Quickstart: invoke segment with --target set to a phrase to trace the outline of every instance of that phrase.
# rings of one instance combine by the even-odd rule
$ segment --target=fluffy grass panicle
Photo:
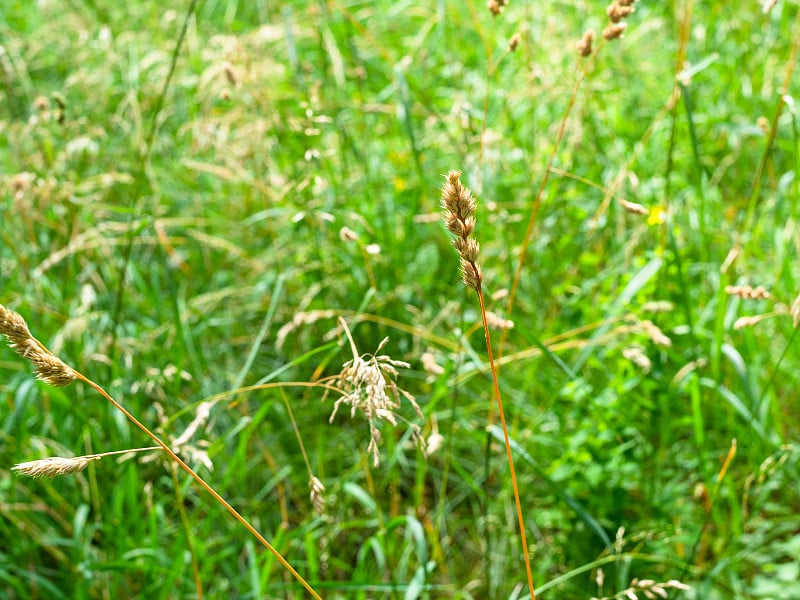
[[[413,407],[421,420],[423,415],[413,395],[398,386],[395,381],[398,373],[397,367],[410,368],[409,364],[379,353],[388,342],[388,337],[382,340],[374,354],[360,354],[345,321],[340,318],[340,322],[346,333],[353,357],[343,365],[341,372],[333,380],[341,395],[335,402],[329,421],[332,423],[341,405],[350,405],[352,418],[360,411],[369,422],[370,438],[367,451],[372,454],[375,468],[380,464],[379,446],[381,438],[377,423],[382,420],[393,426],[397,425],[399,416],[396,412],[401,403],[401,397],[406,399]],[[409,423],[412,435],[420,448],[424,449],[424,440],[420,434],[421,430],[417,424]]]

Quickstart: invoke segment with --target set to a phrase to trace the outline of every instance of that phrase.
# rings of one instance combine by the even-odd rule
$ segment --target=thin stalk
[[[510,318],[513,310],[522,270],[530,243],[544,191],[548,182],[554,161],[564,136],[569,117],[577,99],[577,95],[583,82],[595,60],[605,43],[602,37],[595,51],[579,71],[572,88],[567,107],[562,118],[541,180],[536,193],[523,239],[508,298],[506,309],[506,318]],[[500,341],[498,347],[498,357],[502,356],[508,329],[504,329],[501,333]],[[492,414],[490,413],[489,425],[492,423]]]
[[[180,483],[178,477],[178,471],[176,463],[171,463],[170,473],[173,483],[173,488],[175,492],[176,502],[178,509],[191,560],[193,578],[197,596],[197,600],[203,600],[204,598],[202,582],[197,557],[196,550],[193,538],[191,525],[186,511],[184,499],[180,489]]]
[[[190,467],[156,435],[113,398],[99,385],[76,370],[72,369],[76,378],[90,386],[114,406],[118,410],[125,415],[127,419],[147,435],[182,469],[188,474],[208,493],[220,504],[262,544],[303,586],[316,600],[321,600],[321,598],[310,585],[291,565],[263,536],[257,529],[231,505],[212,487],[198,474]]]
[[[484,333],[496,400],[502,424],[507,455],[516,505],[531,600],[536,600],[525,532],[525,528],[510,442],[499,387],[497,368],[494,361],[482,287],[483,275],[478,263],[479,245],[473,236],[476,224],[475,213],[477,204],[470,190],[463,187],[460,181],[461,171],[450,171],[446,177],[446,182],[442,189],[442,207],[444,211],[444,220],[447,230],[454,235],[453,244],[460,257],[462,281],[466,287],[474,290],[478,296]]]
[[[526,572],[531,600],[535,600],[535,591],[526,537],[524,521],[510,441],[499,386],[498,377],[493,357],[489,328],[487,323],[485,305],[482,287],[476,290],[478,296],[489,361],[491,370],[495,396],[497,403],[498,412],[502,426],[507,457],[511,478],[520,530],[520,538],[523,550]]]
[[[756,204],[759,198],[764,171],[777,135],[779,121],[785,103],[785,95],[788,94],[800,47],[800,36],[797,31],[800,26],[800,12],[795,16],[793,41],[786,64],[786,69],[783,82],[767,138],[767,141],[753,179],[752,189],[743,226],[741,232],[752,232],[755,226],[754,219],[756,214],[755,210]],[[745,241],[745,255],[749,255],[747,251],[751,240],[756,236],[752,235]]]
[[[195,12],[198,0],[191,0],[187,8],[180,31],[173,50],[169,69],[160,93],[156,100],[155,107],[152,114],[150,126],[145,138],[140,167],[142,173],[146,173],[154,139],[157,131],[158,118],[163,109],[166,96],[177,66],[178,59],[189,25],[192,16]],[[131,259],[134,242],[140,230],[133,227],[134,220],[141,212],[141,205],[145,196],[142,194],[139,200],[128,203],[131,210],[129,214],[127,239],[122,254],[122,261],[112,316],[111,344],[112,352],[116,352],[116,345],[122,313],[124,300],[124,293],[126,289],[127,271]],[[154,209],[153,214],[157,213]]]

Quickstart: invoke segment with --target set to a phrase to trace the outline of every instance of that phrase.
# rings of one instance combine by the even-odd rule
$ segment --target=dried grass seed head
[[[501,13],[503,8],[508,5],[508,0],[487,0],[487,7],[493,16],[497,16]]]
[[[749,285],[735,286],[728,285],[725,289],[726,294],[736,296],[743,299],[766,299],[770,298],[770,293],[762,286],[753,287]]]
[[[325,488],[321,481],[317,477],[312,475],[309,481],[310,497],[316,514],[320,515],[324,514],[325,506],[325,500],[324,496]]]
[[[15,345],[25,345],[26,341],[34,339],[25,321],[22,316],[0,304],[0,333],[6,336],[9,342],[16,351]]]
[[[592,54],[593,47],[593,43],[595,36],[594,30],[590,29],[585,32],[580,40],[576,43],[576,48],[581,57],[587,57]]]
[[[632,4],[624,4],[616,0],[607,7],[606,12],[609,18],[612,23],[617,23],[623,19],[628,17],[634,10]]]
[[[419,417],[423,418],[421,410],[412,395],[398,386],[395,381],[398,374],[397,367],[410,368],[409,364],[379,353],[388,342],[388,337],[382,340],[374,354],[360,354],[345,321],[340,319],[350,344],[353,358],[344,363],[341,372],[334,378],[334,385],[342,395],[334,402],[334,409],[328,421],[332,423],[341,405],[351,405],[350,415],[352,419],[359,411],[367,418],[370,430],[370,440],[367,451],[373,455],[373,464],[377,467],[380,461],[378,447],[382,436],[377,427],[377,421],[382,420],[395,427],[401,418],[396,411],[401,407],[401,398],[405,398],[413,407]],[[420,446],[424,448],[424,441],[420,435],[420,427],[409,423],[413,436]]]
[[[629,213],[634,214],[645,216],[649,216],[650,212],[648,208],[641,204],[633,202],[628,201],[624,199],[620,198],[618,201],[625,211]]]
[[[477,204],[470,190],[462,185],[460,180],[461,172],[453,170],[448,173],[442,189],[442,207],[445,212],[445,222],[448,230],[456,236],[466,238],[472,234],[475,224],[474,214],[477,208]]]
[[[476,221],[474,214],[477,208],[477,204],[470,190],[462,185],[460,181],[461,172],[453,170],[449,172],[443,185],[441,205],[444,212],[444,221],[447,228],[455,236],[453,244],[460,256],[462,279],[465,285],[477,291],[482,286],[482,272],[477,262],[479,251],[479,244],[472,236],[474,232]]]
[[[19,355],[33,363],[37,378],[56,387],[62,387],[68,385],[74,381],[76,377],[74,371],[67,365],[43,346],[40,342],[33,337],[23,317],[17,313],[0,304],[0,334],[5,335],[9,342],[10,347]]]
[[[12,467],[12,470],[17,471],[19,474],[35,478],[52,478],[57,476],[74,474],[83,471],[89,463],[100,458],[99,456],[94,456],[90,457],[78,457],[72,458],[54,457],[26,462],[18,464]]]
[[[611,40],[621,37],[627,26],[627,23],[623,22],[609,24],[603,31],[602,34],[605,39],[610,41]]]

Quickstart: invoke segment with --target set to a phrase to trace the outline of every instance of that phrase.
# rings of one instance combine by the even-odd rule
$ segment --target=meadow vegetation
[[[0,350],[0,597],[11,599],[310,598],[282,558],[324,599],[530,598],[520,516],[536,598],[790,599],[800,597],[800,450],[798,446],[800,277],[797,87],[800,5],[796,0],[731,3],[615,1],[613,10],[587,0],[564,2],[257,2],[190,0],[182,3],[8,0],[0,6],[0,330],[12,345]],[[478,205],[465,216],[445,200],[457,180],[471,191]],[[270,552],[198,484],[201,477],[275,550]],[[110,402],[111,398],[151,431],[152,439]],[[491,333],[494,368],[490,366],[483,323]],[[443,225],[442,191],[451,220]]]

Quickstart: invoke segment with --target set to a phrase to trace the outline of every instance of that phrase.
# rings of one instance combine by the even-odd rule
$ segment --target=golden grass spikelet
[[[628,25],[624,22],[623,22],[609,24],[603,31],[602,34],[605,40],[612,40],[621,37],[627,26]]]
[[[0,304],[0,334],[5,335],[11,348],[22,357],[34,364],[37,378],[56,387],[63,387],[73,382],[76,377],[72,369],[48,350],[37,340],[33,337],[23,317],[17,313]]]
[[[631,347],[623,349],[622,356],[630,361],[641,369],[642,372],[646,374],[650,372],[652,368],[652,363],[648,356],[644,352],[642,348],[638,347]]]
[[[762,286],[753,287],[748,285],[740,286],[734,286],[728,285],[725,289],[726,294],[736,296],[743,299],[767,299],[770,297],[770,293]]]
[[[358,237],[357,233],[345,226],[339,230],[339,236],[341,240],[346,242],[350,242],[357,241]]]
[[[508,0],[488,0],[487,7],[493,16],[498,16],[502,11],[504,7],[508,5]]]
[[[793,324],[796,329],[800,323],[800,295],[798,295],[791,305],[790,312],[793,319]]]
[[[613,2],[607,7],[606,12],[609,18],[612,23],[617,23],[623,19],[628,17],[634,10],[633,6],[621,3],[618,0]]]
[[[11,469],[23,475],[35,478],[52,478],[57,476],[74,474],[83,471],[90,462],[114,455],[128,455],[143,452],[149,452],[162,449],[156,446],[106,452],[102,453],[69,458],[61,457],[51,457],[18,464]]]
[[[665,335],[661,329],[650,320],[642,320],[639,324],[647,335],[657,345],[667,347],[671,347],[672,345],[671,339]]]
[[[455,237],[453,244],[460,256],[462,279],[466,286],[477,291],[481,288],[483,278],[481,269],[477,262],[479,251],[479,244],[471,237],[475,229],[476,221],[474,214],[477,208],[477,204],[470,190],[462,186],[460,181],[461,171],[449,171],[442,189],[442,198],[441,205],[444,211],[444,221],[447,228]]]
[[[769,314],[761,314],[763,315],[745,316],[741,317],[736,320],[733,324],[733,329],[738,330],[755,326],[762,320],[772,315]]]
[[[325,487],[317,477],[312,475],[309,481],[310,497],[316,514],[320,516],[324,514],[325,506],[325,501],[324,497]]]
[[[649,216],[650,212],[648,208],[643,205],[638,203],[630,202],[624,199],[618,199],[619,204],[622,206],[625,211],[634,214],[645,216]]]
[[[89,463],[95,460],[99,460],[100,456],[90,456],[86,457],[77,457],[73,458],[53,457],[21,463],[12,467],[12,470],[17,471],[19,474],[35,478],[52,478],[63,475],[70,475],[83,471]]]
[[[429,351],[421,354],[420,359],[422,366],[426,373],[436,376],[440,375],[445,372],[444,368],[436,362],[436,356],[431,352]]]
[[[659,313],[669,312],[673,311],[674,307],[673,303],[669,301],[658,300],[654,301],[645,302],[641,307],[643,312]]]
[[[583,35],[576,45],[576,48],[580,56],[584,57],[588,57],[592,53],[593,47],[593,43],[595,36],[595,31],[589,28]]]
[[[25,345],[27,341],[33,339],[33,337],[27,325],[22,316],[0,304],[0,333],[6,336],[9,342],[15,350],[14,345]]]
[[[512,320],[504,319],[498,315],[490,311],[486,311],[486,318],[488,326],[493,329],[514,329],[515,324]]]

